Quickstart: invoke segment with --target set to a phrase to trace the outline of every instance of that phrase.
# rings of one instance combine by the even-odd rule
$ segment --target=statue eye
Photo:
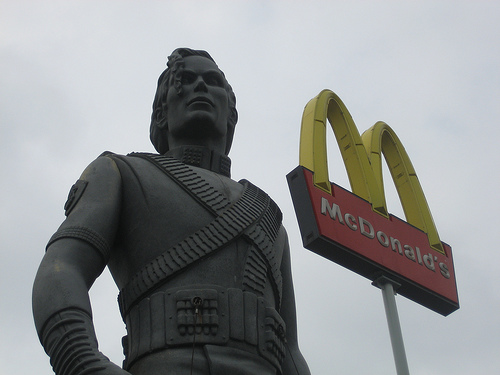
[[[187,71],[183,71],[181,77],[181,83],[184,84],[189,84],[193,83],[196,79],[196,75],[194,73]]]
[[[222,77],[218,74],[214,73],[213,74],[209,74],[203,78],[208,85],[214,86],[223,87],[224,83]]]

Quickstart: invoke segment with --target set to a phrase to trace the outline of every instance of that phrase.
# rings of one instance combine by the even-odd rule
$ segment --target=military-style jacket
[[[225,373],[250,374],[299,373],[301,367],[309,373],[296,343],[295,309],[287,237],[281,222],[281,213],[275,204],[264,192],[247,182],[238,183],[219,173],[182,163],[173,158],[156,155],[134,154],[127,156],[105,153],[90,165],[72,189],[65,208],[68,217],[50,241],[48,247],[65,238],[75,238],[88,243],[99,253],[103,264],[107,264],[120,291],[120,306],[128,333],[124,340],[125,363],[124,368],[135,374],[150,374],[151,367],[163,371],[188,365],[193,353],[204,358],[210,374]],[[43,311],[39,319],[43,321]]]

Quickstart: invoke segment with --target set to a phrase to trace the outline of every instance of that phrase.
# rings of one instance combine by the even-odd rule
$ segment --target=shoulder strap
[[[145,159],[149,161],[157,167],[163,172],[170,176],[173,181],[175,182],[187,192],[196,200],[208,209],[214,214],[218,214],[227,208],[231,204],[229,200],[200,176],[190,167],[174,158],[162,155],[147,153],[132,153],[128,155]]]

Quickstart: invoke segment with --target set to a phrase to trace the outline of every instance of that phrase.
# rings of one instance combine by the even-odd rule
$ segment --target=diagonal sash
[[[134,153],[130,155],[140,157],[150,161],[157,166],[204,206],[218,216],[206,226],[189,236],[154,259],[140,270],[127,284],[121,291],[118,298],[123,318],[127,314],[131,307],[142,297],[150,293],[168,279],[190,265],[221,248],[243,234],[258,247],[264,256],[272,274],[272,284],[280,303],[281,299],[281,274],[277,255],[273,253],[272,245],[277,236],[281,223],[281,213],[276,205],[267,194],[247,181],[239,181],[246,187],[241,197],[233,204],[187,165],[172,158],[153,154]]]

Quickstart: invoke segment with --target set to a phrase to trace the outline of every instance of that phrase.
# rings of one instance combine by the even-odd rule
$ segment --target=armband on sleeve
[[[56,375],[94,374],[113,366],[105,356],[98,350],[98,346],[91,317],[86,313],[80,310],[72,309],[68,309],[56,314],[46,323],[43,331],[40,336],[40,340],[51,360],[50,361]]]
[[[74,227],[68,227],[60,229],[51,237],[46,247],[46,250],[52,244],[58,240],[64,238],[72,238],[82,240],[86,242],[95,248],[99,253],[103,259],[106,264],[109,260],[110,254],[110,247],[107,241],[100,234],[93,230],[85,227]]]

